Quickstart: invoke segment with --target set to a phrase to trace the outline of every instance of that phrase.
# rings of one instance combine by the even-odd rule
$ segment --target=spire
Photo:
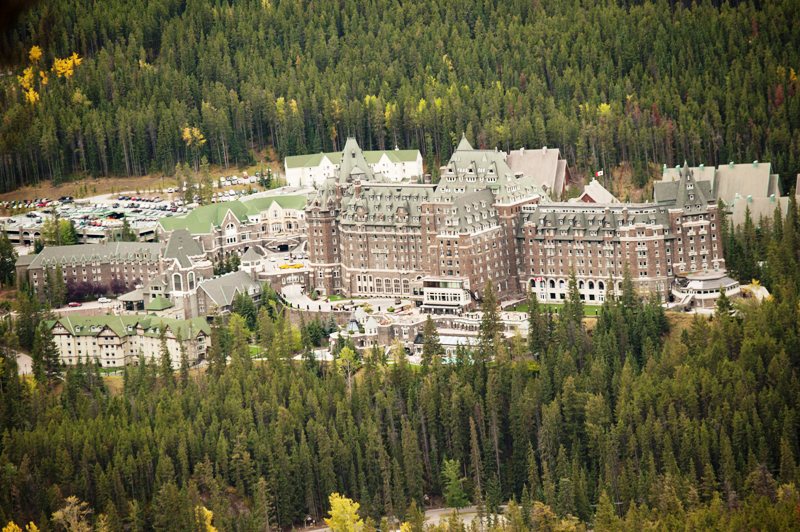
[[[467,139],[465,133],[462,133],[462,137],[457,147],[456,146],[456,151],[473,151],[474,149]]]

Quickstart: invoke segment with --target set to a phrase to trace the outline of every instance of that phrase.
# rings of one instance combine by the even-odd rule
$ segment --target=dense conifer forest
[[[800,527],[798,410],[800,406],[800,312],[798,267],[800,223],[795,202],[786,217],[761,230],[766,259],[761,265],[773,295],[762,303],[721,300],[714,318],[669,319],[658,302],[639,299],[629,279],[606,303],[589,331],[574,278],[569,299],[557,315],[530,301],[530,337],[502,341],[491,286],[486,291],[478,346],[445,364],[434,327],[425,327],[422,366],[410,366],[402,349],[370,351],[359,357],[345,341],[336,346],[334,364],[320,364],[307,354],[331,327],[316,321],[292,327],[273,296],[259,310],[240,297],[230,318],[215,324],[206,371],[171,370],[167,353],[160,362],[126,369],[123,390],[109,390],[94,366],[79,365],[60,375],[49,330],[35,327],[46,315],[32,296],[21,293],[16,323],[3,322],[0,337],[0,522],[63,524],[66,514],[104,530],[259,530],[284,528],[326,515],[334,492],[357,501],[369,527],[390,516],[409,522],[407,530],[420,530],[419,512],[426,504],[476,504],[487,516],[508,500],[507,521],[494,524],[496,530],[577,530],[590,525],[596,530],[786,530]],[[33,350],[35,380],[17,378],[12,351],[19,347]],[[755,241],[746,228],[725,236],[749,258]],[[253,361],[248,338],[260,345],[265,360]],[[292,353],[306,353],[302,361],[288,361]],[[440,530],[460,530],[450,520]],[[752,267],[742,258],[738,268]]]
[[[255,153],[271,145],[281,155],[340,149],[346,136],[355,135],[365,148],[419,147],[433,173],[464,131],[480,147],[558,146],[579,172],[609,169],[622,162],[632,163],[636,185],[644,185],[661,164],[770,160],[789,185],[800,169],[800,35],[800,11],[795,0],[722,2],[530,0],[430,0],[423,2],[332,0],[244,0],[147,0],[122,1],[57,0],[37,3],[2,40],[16,63],[0,82],[0,189],[7,190],[46,178],[62,179],[75,175],[138,175],[157,171],[172,173],[179,162],[198,163],[201,157],[227,167],[251,162]]]

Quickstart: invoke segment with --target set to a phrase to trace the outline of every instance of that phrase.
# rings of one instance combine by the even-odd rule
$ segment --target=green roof
[[[175,335],[184,338],[195,336],[199,332],[210,334],[210,327],[204,317],[199,317],[186,320],[160,317],[153,315],[125,315],[121,316],[104,315],[100,316],[67,316],[56,320],[74,336],[95,336],[107,328],[114,332],[118,336],[122,337],[134,334],[137,327],[142,327],[146,336],[159,336],[161,327],[166,327]],[[51,328],[55,325],[56,321],[46,322]]]
[[[159,220],[160,226],[166,231],[172,231],[184,228],[192,234],[208,234],[212,232],[214,227],[220,227],[229,211],[241,222],[245,222],[249,216],[253,216],[268,209],[273,202],[277,202],[281,207],[300,210],[305,207],[307,199],[305,195],[294,195],[290,196],[269,196],[242,201],[238,200],[207,205],[196,208],[186,215],[179,217],[164,217]]]
[[[327,155],[330,160],[332,154],[319,153],[317,154],[310,154],[285,157],[285,163],[287,168],[310,167],[318,166],[321,162],[323,157]]]
[[[341,152],[328,152],[326,153],[311,154],[285,157],[285,162],[286,168],[316,167],[321,164],[323,157],[327,157],[333,165],[341,164]],[[393,163],[404,162],[415,162],[420,151],[416,150],[386,150],[384,151],[363,151],[363,155],[365,159],[369,164],[376,164],[385,153]]]
[[[244,202],[249,214],[257,214],[266,210],[270,207],[273,202],[276,202],[283,208],[299,210],[304,209],[307,202],[306,196],[302,195],[295,195],[291,196],[270,196],[252,199]]]
[[[167,309],[172,307],[173,303],[169,300],[163,296],[159,295],[148,302],[145,306],[145,310],[152,311],[158,311]]]

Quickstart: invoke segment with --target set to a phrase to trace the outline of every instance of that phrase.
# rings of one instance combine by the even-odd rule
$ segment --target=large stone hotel
[[[559,157],[541,157],[541,150],[511,152],[515,157],[498,150],[475,150],[464,137],[446,166],[441,167],[437,185],[421,177],[416,181],[395,182],[372,170],[354,139],[348,139],[335,173],[326,179],[305,209],[313,289],[324,295],[373,296],[413,298],[431,312],[458,312],[478,299],[486,283],[491,281],[502,299],[521,297],[531,290],[545,303],[565,300],[570,273],[575,272],[582,298],[588,303],[602,303],[608,290],[619,287],[626,269],[639,288],[667,297],[674,276],[692,272],[725,270],[717,205],[708,182],[695,179],[693,170],[684,166],[676,180],[661,184],[657,201],[643,204],[575,202],[553,202],[550,194],[562,191],[541,178],[561,171],[560,188],[564,182],[565,162]]]

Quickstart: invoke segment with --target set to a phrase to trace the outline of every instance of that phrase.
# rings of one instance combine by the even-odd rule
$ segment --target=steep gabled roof
[[[194,337],[201,332],[209,335],[211,331],[209,325],[204,317],[200,317],[184,320],[154,316],[131,315],[115,316],[110,315],[98,316],[79,316],[66,316],[53,321],[46,322],[47,326],[54,327],[56,323],[61,324],[72,336],[97,336],[105,330],[110,330],[120,337],[133,335],[138,327],[143,328],[148,336],[159,336],[154,330],[165,326],[176,336],[184,338]]]
[[[261,261],[264,258],[259,253],[255,251],[254,247],[250,246],[241,257],[240,261],[244,263],[247,262]]]
[[[250,199],[242,202],[246,206],[248,214],[256,214],[268,210],[273,203],[276,203],[285,209],[301,210],[305,208],[308,198],[304,195],[276,195]]]
[[[200,246],[186,229],[176,229],[169,237],[164,253],[164,257],[177,260],[179,264],[182,268],[189,268],[192,264],[190,257],[203,256],[203,251]]]
[[[374,173],[367,162],[361,149],[354,137],[349,137],[346,142],[342,151],[341,160],[338,172],[338,180],[342,183],[348,181],[353,173],[358,173],[360,179],[373,181]]]
[[[467,139],[465,133],[464,133],[458,145],[457,146],[455,151],[473,151],[474,148],[472,146]]]
[[[108,263],[112,260],[137,260],[154,261],[158,260],[160,247],[160,243],[132,242],[111,242],[102,244],[85,244],[66,246],[47,246],[29,262],[29,268],[36,268],[54,265],[67,265],[75,263],[90,262]]]
[[[204,291],[218,307],[225,307],[231,305],[236,294],[253,292],[260,293],[262,287],[256,282],[244,271],[236,271],[211,279],[203,281],[199,284],[198,289]]]

